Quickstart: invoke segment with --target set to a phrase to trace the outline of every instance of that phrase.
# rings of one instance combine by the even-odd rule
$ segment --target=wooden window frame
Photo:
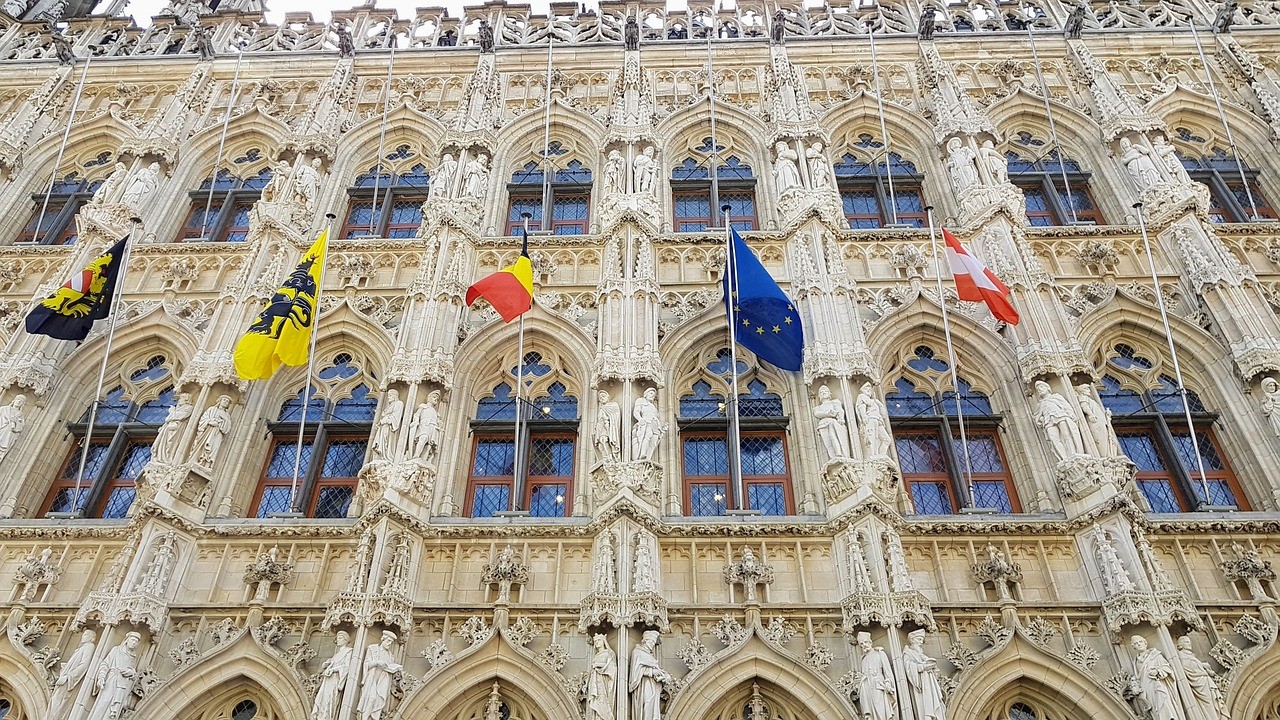
[[[1201,168],[1187,171],[1190,179],[1203,183],[1208,187],[1213,200],[1224,213],[1224,219],[1220,222],[1213,219],[1214,224],[1255,222],[1251,217],[1252,209],[1239,199],[1235,193],[1235,189],[1244,190],[1238,172],[1229,172],[1226,176],[1217,168]],[[1274,220],[1280,219],[1276,211],[1262,192],[1258,181],[1261,173],[1246,166],[1244,174],[1258,211],[1259,218]]]
[[[259,176],[255,175],[245,178],[235,177],[234,183],[230,188],[218,189],[218,173],[208,181],[212,184],[212,201],[209,187],[188,192],[191,202],[187,217],[174,242],[243,242],[244,240],[230,241],[227,236],[234,231],[248,232],[248,226],[231,225],[231,218],[236,214],[234,209],[246,205],[250,208],[260,200],[262,187],[248,187],[244,184],[250,180],[258,180]],[[216,212],[216,220],[206,228],[201,241],[201,226],[193,224],[194,219],[203,214],[207,206],[211,214]],[[229,207],[232,212],[224,212]]]
[[[388,233],[393,227],[390,221],[394,205],[398,202],[413,201],[422,204],[429,200],[429,187],[420,185],[401,185],[379,186],[375,197],[374,188],[360,186],[348,188],[348,204],[339,235],[339,239],[364,239],[389,238]],[[369,233],[367,224],[352,225],[351,216],[358,203],[368,202],[371,206],[370,211],[372,215],[375,198],[379,214],[373,233]],[[414,228],[415,235],[418,228]]]
[[[592,187],[591,183],[567,182],[551,182],[546,185],[546,194],[544,199],[543,183],[507,183],[508,199],[505,230],[507,236],[515,236],[520,233],[524,225],[522,219],[510,217],[518,200],[538,199],[541,203],[541,219],[530,219],[530,229],[557,234],[587,234],[592,220]],[[558,220],[555,217],[556,198],[584,197],[586,201],[587,215],[586,219]],[[576,228],[582,231],[578,233],[561,233],[557,231],[566,228]]]
[[[1175,433],[1188,433],[1185,418],[1180,414],[1169,414],[1157,412],[1113,414],[1112,423],[1118,433],[1131,432],[1142,432],[1151,436],[1166,472],[1142,471],[1137,472],[1137,480],[1169,480],[1172,491],[1181,513],[1196,512],[1203,506],[1208,505],[1210,497],[1199,503],[1200,491],[1199,470],[1197,466],[1185,467],[1178,454],[1174,440]],[[1225,482],[1235,501],[1235,507],[1242,511],[1250,511],[1252,507],[1213,429],[1218,417],[1217,413],[1193,412],[1192,416],[1194,432],[1207,436],[1223,465],[1223,471],[1211,471],[1206,468],[1206,479],[1210,481],[1220,480]],[[1146,401],[1148,393],[1142,395]]]
[[[891,196],[888,190],[888,184],[886,176],[843,176],[836,181],[843,200],[843,193],[870,190],[874,195],[877,208],[877,229],[892,225],[894,216],[891,210]],[[920,199],[922,207],[926,205],[921,176],[904,176],[900,179],[894,176],[894,198],[906,191],[914,191]],[[927,226],[927,214],[923,211],[917,213],[897,213],[898,224],[922,228]],[[853,218],[873,219],[868,215],[844,215],[851,229],[870,229],[868,228],[854,228]]]
[[[1033,217],[1048,217],[1051,222],[1050,227],[1071,225],[1072,210],[1064,199],[1067,195],[1066,189],[1058,184],[1062,182],[1063,176],[1061,172],[1053,172],[1046,169],[1038,169],[1015,173],[1010,173],[1010,181],[1022,191],[1033,190],[1040,192],[1046,200],[1048,210],[1035,213],[1027,212],[1029,219]],[[1072,193],[1080,193],[1086,197],[1093,209],[1089,210],[1079,208],[1075,208],[1075,217],[1082,223],[1091,221],[1096,225],[1104,225],[1105,221],[1100,208],[1091,190],[1089,182],[1092,174],[1081,172],[1067,172],[1066,176]],[[1041,165],[1042,160],[1036,162],[1037,167]]]
[[[930,435],[939,439],[946,471],[946,488],[953,515],[967,506],[968,495],[965,480],[964,448],[960,446],[958,417],[951,415],[922,415],[907,417],[890,415],[891,436],[896,444],[898,435]],[[966,438],[978,435],[989,436],[993,439],[1004,473],[975,473],[970,476],[970,482],[989,482],[1002,481],[1012,514],[1019,514],[1023,512],[1020,500],[1000,437],[1001,416],[996,414],[976,416],[965,415]],[[927,478],[941,478],[943,474],[906,474],[902,474],[904,485],[916,482],[938,482]],[[954,404],[954,399],[949,397],[942,401]],[[940,405],[935,401],[935,411]]]
[[[302,437],[305,444],[308,440],[313,444],[310,456],[299,469],[297,495],[287,512],[303,512],[307,518],[314,518],[321,488],[328,487],[350,486],[355,494],[358,490],[358,478],[329,478],[322,476],[324,461],[331,443],[346,440],[357,440],[365,443],[366,458],[372,435],[373,423],[358,423],[328,418],[333,404],[327,401],[320,421],[309,421],[304,424]],[[268,424],[271,440],[252,500],[249,517],[257,518],[260,505],[267,487],[292,486],[292,476],[285,478],[268,478],[266,474],[277,447],[298,444],[298,421],[273,421]],[[297,411],[301,417],[304,409],[300,405]],[[310,409],[305,412],[308,417],[316,411]]]
[[[564,484],[564,513],[560,516],[531,516],[542,519],[553,520],[570,517],[572,513],[580,448],[578,427],[580,420],[559,419],[551,421],[539,420],[522,417],[519,443],[513,443],[513,451],[523,467],[514,467],[512,475],[492,476],[476,476],[474,472],[477,452],[481,441],[494,440],[509,442],[515,440],[515,421],[472,421],[473,439],[467,469],[467,487],[464,496],[464,517],[473,517],[475,489],[478,485],[507,486],[509,499],[508,510],[512,509],[513,502],[516,498],[515,481],[517,476],[525,478],[520,500],[522,512],[530,510],[534,484],[551,485]],[[534,439],[570,439],[573,443],[573,467],[569,476],[534,476],[529,473],[529,453]],[[567,429],[570,424],[574,430]]]
[[[76,513],[83,507],[85,517],[101,518],[113,488],[137,486],[134,479],[119,477],[130,444],[139,441],[154,442],[160,427],[139,422],[134,419],[141,406],[131,402],[127,411],[127,419],[119,423],[95,422],[93,435],[89,444],[105,444],[107,448],[98,478],[86,478],[80,486],[85,499],[79,503],[73,498],[71,512]],[[74,440],[41,506],[40,516],[48,516],[60,491],[74,488],[78,464],[77,451],[84,442],[88,428],[88,422],[75,422],[66,425]]]
[[[759,214],[759,202],[756,192],[756,181],[739,179],[720,180],[717,185],[718,197],[712,197],[712,186],[709,180],[702,179],[680,180],[670,180],[672,204],[672,227],[674,232],[701,232],[724,229],[719,224],[722,220],[722,214],[718,208],[724,195],[735,194],[751,195],[752,215],[740,215],[730,214],[730,225],[741,231],[754,231],[760,227]],[[676,197],[704,196],[708,198],[708,204],[712,217],[680,216],[676,214]],[[707,220],[707,227],[702,230],[680,230],[681,223],[695,223]]]
[[[686,439],[709,438],[723,440],[727,452],[729,448],[729,428],[727,420],[718,419],[678,420],[680,432],[680,465],[682,496],[682,513],[688,517],[712,517],[716,516],[692,515],[692,486],[723,484],[725,488],[724,505],[726,509],[733,509],[739,506],[729,471],[724,475],[688,475],[684,472]],[[743,475],[743,491],[749,494],[749,487],[753,485],[771,485],[782,482],[786,513],[780,517],[794,516],[796,512],[794,484],[788,439],[789,417],[757,419],[740,417],[740,438],[755,437],[778,437],[781,441],[783,458],[786,469],[786,475]]]
[[[573,503],[574,477],[577,469],[576,456],[578,447],[576,434],[562,431],[545,431],[539,432],[537,428],[532,428],[526,433],[523,429],[528,424],[522,424],[522,434],[526,435],[526,450],[524,459],[526,467],[523,509],[531,510],[535,485],[565,485],[562,515],[555,516],[534,515],[539,518],[548,517],[568,517],[572,515]],[[562,440],[566,439],[572,441],[571,466],[568,476],[533,475],[530,470],[530,452],[534,440]]]
[[[45,206],[46,193],[33,193],[31,196],[34,206],[31,214],[19,233],[14,244],[19,245],[70,245],[78,241],[78,234],[75,218],[83,207],[91,200],[96,189],[101,184],[82,181],[78,190],[63,193],[55,192],[48,194],[48,207]],[[44,223],[48,228],[48,232],[41,232],[39,227],[32,228],[39,220],[44,209]]]

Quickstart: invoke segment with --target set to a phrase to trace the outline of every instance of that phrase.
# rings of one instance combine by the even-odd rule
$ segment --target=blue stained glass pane
[[[1184,430],[1172,430],[1171,432],[1175,449],[1181,463],[1188,472],[1197,476],[1199,472],[1199,465],[1196,460],[1196,452],[1189,433]],[[1196,438],[1199,448],[1201,460],[1206,471],[1225,471],[1225,466],[1214,445],[1208,433],[1204,432],[1196,432]]]
[[[716,354],[716,359],[707,364],[706,368],[714,374],[722,376],[728,376],[732,369],[732,353],[727,348],[720,348]],[[737,371],[740,376],[746,373],[749,369],[748,364],[738,359],[737,366]]]
[[[1171,485],[1168,480],[1138,480],[1137,483],[1140,490],[1150,505],[1153,513],[1181,513],[1181,508],[1177,500]]]
[[[1211,478],[1207,480],[1209,495],[1207,504],[1222,507],[1238,506],[1238,502],[1226,481],[1222,480],[1216,480]],[[1200,482],[1198,475],[1193,477],[1192,487],[1198,502],[1205,502],[1204,488]]]
[[[939,515],[952,514],[954,510],[944,484],[940,482],[910,482],[909,484],[916,514],[927,515]]]
[[[247,189],[262,189],[269,183],[272,177],[272,171],[269,169],[263,169],[259,173],[244,180],[242,186]]]
[[[572,438],[548,438],[532,437],[530,444],[528,471],[530,476],[544,476],[567,477],[572,476],[573,470],[573,457],[575,442]]]
[[[710,217],[710,196],[709,192],[705,194],[681,193],[674,196],[674,211],[676,219],[687,218],[700,219],[704,220]]]
[[[783,408],[780,396],[768,392],[764,383],[757,379],[751,381],[748,386],[749,392],[738,395],[739,415],[743,417],[783,417]]]
[[[936,357],[934,352],[931,348],[922,345],[915,348],[914,353],[915,357],[907,362],[908,366],[923,373],[940,372],[948,370],[949,366],[946,362]]]
[[[990,415],[994,414],[988,397],[983,393],[972,390],[971,386],[961,377],[957,383],[959,387],[963,413],[967,415],[972,414]],[[945,414],[951,415],[956,413],[956,393],[947,391],[942,394],[943,401],[941,407]]]
[[[589,212],[589,198],[582,196],[570,196],[555,199],[553,203],[553,220],[587,220]]]
[[[895,383],[896,391],[886,394],[886,405],[888,413],[891,417],[910,417],[935,413],[933,398],[925,393],[916,391],[914,385],[903,377]]]
[[[511,439],[482,439],[477,442],[476,451],[471,474],[478,477],[501,477],[513,475],[514,459],[514,446]]]
[[[287,486],[270,486],[263,488],[262,495],[255,513],[256,518],[266,518],[276,513],[282,513],[290,511],[290,494],[291,488]]]
[[[937,435],[912,434],[895,436],[895,443],[901,466],[903,474],[932,474],[945,473],[947,468],[940,439]]]
[[[677,230],[679,232],[704,232],[708,227],[708,222],[679,222]]]
[[[142,470],[151,460],[151,440],[143,442],[136,442],[130,443],[125,452],[117,478],[137,479]]]
[[[736,156],[730,156],[724,163],[717,168],[717,175],[719,179],[753,179],[752,169],[749,165],[742,163],[740,159]]]
[[[354,494],[354,486],[341,485],[343,486],[328,486],[319,488],[317,494],[315,517],[320,518],[341,518],[346,517]]]
[[[1145,403],[1139,394],[1131,390],[1121,389],[1120,381],[1110,375],[1106,375],[1101,380],[1102,387],[1099,391],[1100,398],[1104,407],[1112,411],[1113,415],[1125,415],[1143,411],[1145,407]]]
[[[524,197],[512,196],[509,208],[508,219],[513,222],[522,222],[522,215],[529,212],[531,225],[536,221],[540,221],[542,217],[542,202],[540,197]]]
[[[107,393],[105,397],[98,404],[96,423],[101,424],[117,424],[126,421],[131,403],[123,399],[124,391],[123,387],[116,387]],[[80,421],[87,422],[89,412],[93,407],[89,407]]]
[[[391,212],[390,223],[394,225],[420,225],[422,218],[421,201],[415,200],[405,200],[394,202],[391,207]]]
[[[265,474],[266,478],[292,478],[299,447],[295,441],[277,441],[272,450],[272,454]],[[309,464],[315,440],[305,439],[301,446],[301,460],[298,464],[300,474],[304,474]]]
[[[169,374],[169,370],[165,365],[165,358],[162,356],[155,356],[148,360],[146,367],[134,372],[129,378],[133,381],[139,383],[147,382],[161,379]]]
[[[525,354],[519,374],[521,377],[528,376],[541,377],[550,373],[552,369],[550,365],[543,362],[542,356],[536,352],[530,352]],[[517,370],[514,366],[510,372],[515,375]]]
[[[1000,513],[1008,514],[1013,512],[1012,506],[1005,483],[996,481],[974,481],[973,486],[975,503],[978,508],[993,509]]]
[[[133,503],[136,496],[136,489],[131,486],[128,487],[116,487],[111,490],[103,507],[102,518],[107,519],[118,519],[126,517],[128,511]]]
[[[352,204],[348,212],[346,224],[351,226],[343,237],[348,238],[366,235],[373,231],[369,228],[376,228],[378,223],[375,217],[371,201],[361,201]]]
[[[74,488],[64,488],[59,490],[56,494],[50,506],[49,512],[54,513],[68,513],[74,510],[82,510],[88,497],[89,487],[81,487],[77,496]],[[73,507],[73,495],[77,500]]]
[[[870,189],[842,190],[843,211],[846,216],[879,216],[880,210],[875,191]],[[856,218],[858,220],[871,220],[871,218]],[[879,227],[877,222],[873,227]],[[856,219],[851,218],[851,223]]]
[[[702,517],[709,516],[721,516],[725,514],[726,504],[726,484],[706,484],[698,483],[690,486],[690,515]]]
[[[568,163],[565,169],[557,171],[554,176],[556,182],[565,183],[579,183],[586,184],[592,182],[592,171],[582,166],[580,161],[574,160]]]
[[[512,395],[512,387],[506,383],[501,383],[493,389],[492,396],[480,399],[477,404],[476,421],[483,422],[493,420],[514,420],[516,411],[515,401]]]
[[[968,459],[973,473],[993,474],[1005,472],[994,436],[969,434],[967,438]],[[956,445],[956,452],[959,460],[963,463],[964,455],[964,448],[960,443],[958,431],[952,435]]]
[[[1056,224],[1051,216],[1039,215],[1041,216],[1032,216],[1028,218],[1029,224],[1036,227],[1050,227]]]
[[[398,177],[396,185],[400,185],[418,187],[429,187],[430,177],[428,170],[423,165],[419,164],[411,168],[409,172],[403,173]]]
[[[154,399],[143,404],[139,409],[136,416],[137,421],[152,425],[157,425],[163,423],[167,416],[169,409],[175,405],[175,391],[173,387],[169,387],[162,392]]]
[[[705,179],[709,178],[709,173],[706,167],[700,164],[691,158],[686,158],[681,164],[674,167],[672,173],[672,180],[688,180]]]
[[[321,472],[321,478],[355,478],[363,464],[368,440],[362,439],[343,439],[331,441],[326,445],[324,462]]]
[[[895,205],[899,213],[919,213],[924,212],[924,204],[921,192],[917,189],[907,188],[895,188]]]
[[[691,419],[698,419],[710,417],[725,417],[723,406],[725,396],[711,393],[711,385],[704,380],[697,380],[692,387],[692,394],[681,396],[679,403],[680,417]]]
[[[581,235],[584,231],[582,227],[577,225],[558,225],[554,227],[554,234],[558,236],[564,236]]]
[[[357,177],[354,184],[357,187],[373,187],[386,188],[391,185],[393,177],[391,173],[384,172],[378,174],[376,166],[370,168],[368,172],[362,174]]]
[[[728,474],[727,444],[724,437],[705,436],[685,437],[683,441],[684,453],[684,476],[720,476]]]
[[[556,419],[565,419],[572,420],[578,418],[578,401],[576,397],[567,394],[566,386],[559,382],[555,382],[548,389],[548,395],[533,399],[533,405],[537,412],[537,417],[548,417]],[[544,408],[549,409],[551,413],[543,413]]]
[[[566,485],[532,485],[529,509],[531,517],[561,517],[565,516],[566,498]]]
[[[774,483],[764,484],[754,483],[747,486],[748,508],[760,511],[764,516],[783,516],[787,514],[784,486],[780,483]]]
[[[756,213],[754,193],[748,192],[736,192],[734,193],[725,193],[720,196],[721,203],[729,205],[731,223],[743,222],[751,225],[749,218],[754,218]]]
[[[101,478],[109,447],[109,442],[100,441],[90,444],[88,458],[85,463],[83,478],[86,482],[96,481]],[[81,457],[80,447],[78,446],[69,459],[62,475],[64,479],[74,480],[77,474]]]
[[[543,184],[543,172],[537,163],[530,161],[522,168],[513,173],[511,182],[514,184]]]
[[[478,518],[483,517],[492,517],[495,513],[508,510],[510,499],[510,487],[506,485],[475,485],[474,493],[470,516]]]
[[[353,363],[352,357],[346,353],[340,353],[334,357],[333,362],[330,366],[323,369],[318,373],[320,378],[327,380],[338,378],[345,379],[354,376],[360,371]]]
[[[743,475],[786,475],[787,470],[782,438],[777,436],[771,437],[749,436],[741,438],[741,469]]]
[[[1143,430],[1136,431],[1121,431],[1117,433],[1120,446],[1125,455],[1136,465],[1139,471],[1148,472],[1165,472],[1167,469],[1161,456],[1149,431]]]
[[[368,386],[361,384],[352,389],[350,397],[341,399],[336,402],[333,409],[333,419],[353,423],[363,423],[372,422],[375,416],[378,402],[377,398],[370,397]]]
[[[279,422],[299,422],[303,416],[303,391],[300,391],[297,396],[283,403],[278,418]],[[306,422],[319,422],[325,419],[326,409],[326,403],[322,398],[316,397],[316,390],[314,386],[310,391],[306,414]]]

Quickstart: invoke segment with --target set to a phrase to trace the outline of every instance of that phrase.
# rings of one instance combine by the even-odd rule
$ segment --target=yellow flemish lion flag
[[[270,378],[280,365],[301,366],[307,363],[310,341],[317,315],[317,297],[326,258],[328,232],[326,228],[318,237],[297,266],[269,301],[264,309],[237,344],[234,353],[234,363],[238,376],[245,381]]]

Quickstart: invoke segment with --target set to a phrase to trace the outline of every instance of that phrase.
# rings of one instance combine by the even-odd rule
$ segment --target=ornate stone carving
[[[972,571],[976,580],[980,583],[991,583],[995,589],[998,597],[1001,601],[1012,600],[1009,584],[1021,582],[1022,576],[1020,565],[1009,560],[1006,555],[993,544],[987,544],[987,560],[972,565]]]
[[[1251,546],[1247,548],[1236,542],[1231,543],[1232,559],[1224,559],[1219,565],[1225,577],[1232,582],[1244,580],[1254,601],[1263,601],[1271,599],[1262,583],[1273,582],[1277,577],[1269,562],[1263,559],[1257,549]]]
[[[292,581],[294,564],[288,558],[280,559],[280,548],[277,544],[270,549],[260,554],[255,562],[247,566],[243,578],[245,583],[254,589],[254,600],[260,602],[265,601],[273,584],[283,586]]]
[[[881,647],[873,646],[870,634],[865,631],[857,634],[857,646],[861,657],[859,662],[858,701],[863,717],[873,720],[889,720],[898,717],[898,696],[893,667],[887,655]]]
[[[22,602],[29,602],[34,601],[41,587],[48,588],[57,583],[61,576],[62,570],[57,561],[52,558],[52,548],[46,548],[37,556],[32,550],[15,572],[14,577],[15,584],[19,589],[18,600]]]
[[[740,559],[727,565],[723,573],[726,583],[730,585],[742,585],[745,593],[745,600],[748,604],[758,602],[756,591],[758,586],[772,584],[774,577],[773,567],[756,559],[754,554],[749,547],[744,547]]]
[[[512,585],[525,585],[529,579],[529,568],[517,558],[512,547],[507,544],[491,562],[485,565],[481,577],[482,584],[497,586],[497,595],[496,604],[501,605],[509,604]]]

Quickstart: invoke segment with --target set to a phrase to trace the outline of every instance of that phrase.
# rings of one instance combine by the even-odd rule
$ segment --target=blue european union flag
[[[802,323],[794,304],[778,285],[736,230],[731,230],[733,249],[729,256],[723,282],[726,309],[732,298],[733,328],[735,340],[764,360],[784,370],[797,371],[802,367],[804,339]]]

